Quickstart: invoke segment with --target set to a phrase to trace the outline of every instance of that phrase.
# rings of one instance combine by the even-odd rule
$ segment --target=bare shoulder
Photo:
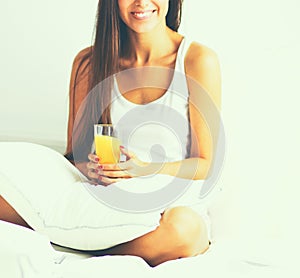
[[[76,68],[80,67],[83,63],[84,64],[90,63],[89,62],[91,55],[92,48],[91,46],[83,49],[78,52],[73,61],[73,67]]]
[[[212,70],[216,67],[219,67],[219,60],[217,55],[215,51],[208,47],[197,42],[192,42],[189,48],[185,58],[185,63],[186,69],[188,73],[193,73],[194,71],[205,70]]]
[[[77,62],[79,62],[87,56],[90,56],[92,49],[92,47],[90,46],[88,47],[87,47],[79,51],[76,55],[74,59],[74,63]]]
[[[90,60],[92,48],[91,46],[89,47],[87,47],[78,52],[73,61],[72,70],[72,74],[77,84],[79,82],[86,77],[90,69]]]
[[[194,80],[202,86],[210,95],[220,109],[221,95],[221,74],[218,56],[215,51],[208,47],[199,43],[193,42],[190,46],[186,54],[185,61],[185,67],[186,75]],[[195,91],[194,89],[190,92]]]

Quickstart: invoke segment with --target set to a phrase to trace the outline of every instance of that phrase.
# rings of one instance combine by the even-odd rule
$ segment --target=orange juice
[[[97,156],[101,157],[100,163],[107,164],[114,164],[119,162],[120,154],[120,140],[114,137],[109,136],[105,135],[95,135],[95,147]]]

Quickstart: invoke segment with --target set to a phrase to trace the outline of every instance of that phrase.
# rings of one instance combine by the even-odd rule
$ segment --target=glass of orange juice
[[[120,158],[120,147],[121,143],[119,139],[117,137],[116,133],[112,124],[95,124],[94,127],[94,138],[96,154],[101,160],[100,159],[101,164],[114,164],[119,162]]]

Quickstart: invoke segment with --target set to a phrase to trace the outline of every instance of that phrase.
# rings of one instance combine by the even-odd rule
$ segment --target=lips
[[[137,19],[146,19],[152,16],[153,13],[157,11],[155,10],[148,10],[144,11],[135,11],[130,13]]]

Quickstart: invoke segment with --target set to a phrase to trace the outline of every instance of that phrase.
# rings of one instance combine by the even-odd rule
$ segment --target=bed
[[[53,240],[42,232],[34,231],[12,224],[0,221],[0,254],[1,260],[0,277],[26,277],[30,278],[39,277],[58,277],[62,278],[73,277],[119,277],[120,275],[138,277],[278,277],[288,276],[297,277],[296,256],[294,256],[294,247],[288,244],[284,237],[269,237],[260,232],[256,233],[247,228],[241,228],[241,222],[237,211],[243,211],[243,206],[250,206],[246,199],[236,203],[233,199],[237,196],[231,193],[232,187],[219,186],[214,198],[210,203],[209,211],[212,222],[212,244],[209,250],[204,254],[193,257],[166,262],[154,268],[149,267],[141,258],[133,256],[110,256],[96,257],[83,252],[53,244]],[[41,149],[55,157],[61,154],[35,144],[16,143],[0,143],[2,161],[10,162],[11,150],[5,157],[5,153],[11,146],[16,152],[20,148],[19,152],[27,148],[31,153],[33,148]],[[4,187],[13,183],[6,183],[3,173],[10,175],[4,170],[5,164],[0,163],[2,176],[0,180],[0,193],[4,193]],[[253,219],[249,220],[253,224]]]
[[[0,224],[1,238],[0,245],[1,267],[0,271],[1,277],[54,277],[74,278],[79,277],[118,277],[121,275],[130,275],[134,277],[242,277],[283,277],[288,274],[295,278],[296,270],[291,267],[293,265],[291,261],[282,260],[282,254],[274,253],[274,246],[278,248],[280,242],[276,241],[260,241],[250,242],[231,240],[221,240],[217,243],[204,255],[200,255],[195,257],[177,260],[164,263],[154,268],[149,267],[141,258],[130,256],[115,256],[93,257],[87,254],[64,248],[50,244],[49,240],[45,237],[31,230],[1,221]]]

